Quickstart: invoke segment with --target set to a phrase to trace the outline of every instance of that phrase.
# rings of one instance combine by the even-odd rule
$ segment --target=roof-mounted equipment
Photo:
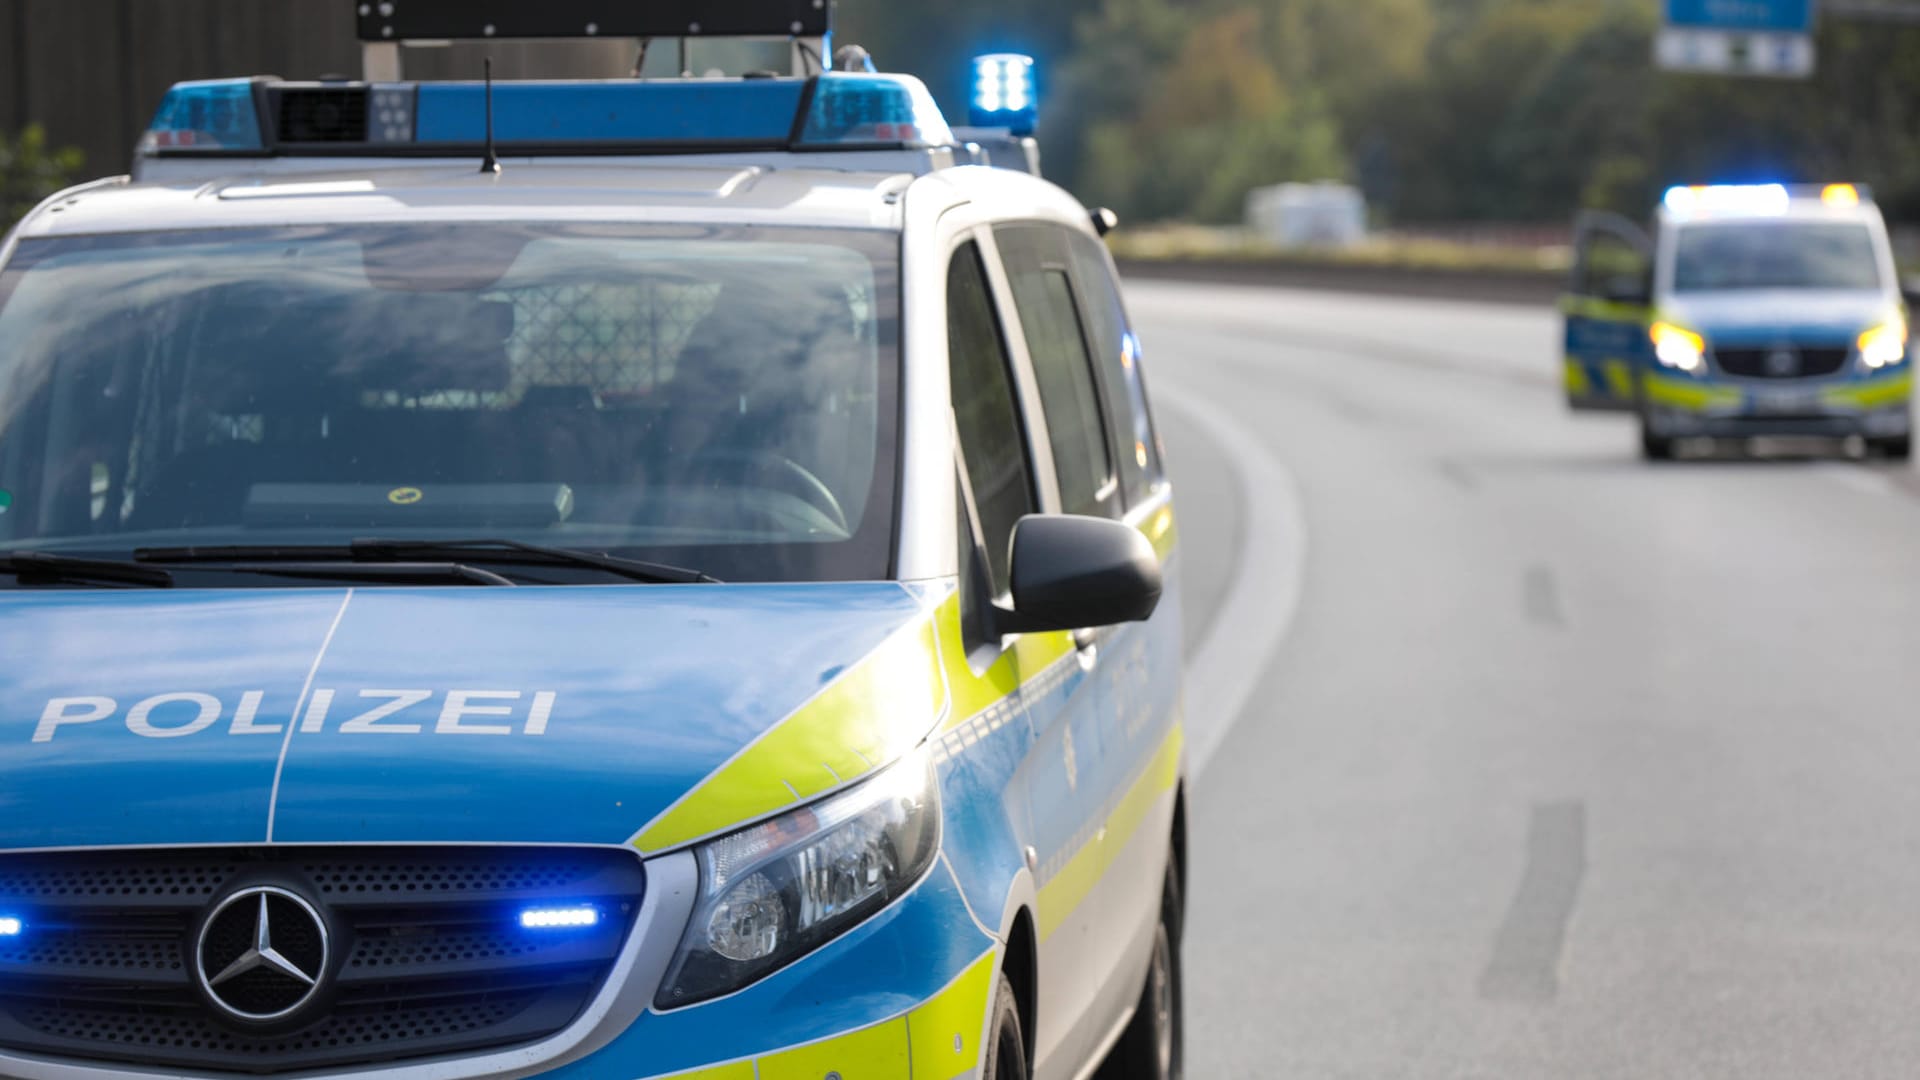
[[[956,133],[965,142],[979,147],[993,166],[1041,175],[1039,144],[1034,137],[1039,117],[1038,87],[1033,58],[1022,54],[1000,53],[977,56],[973,62],[974,81],[969,115],[970,125]]]
[[[641,0],[451,0],[363,0],[359,5],[359,38],[364,42],[429,42],[454,40],[575,39],[602,37],[671,37],[818,38],[830,34],[831,10],[826,0]]]
[[[402,78],[401,46],[443,45],[453,42],[677,38],[681,39],[718,38],[792,42],[796,74],[805,74],[809,62],[817,71],[831,54],[831,0],[503,0],[357,0],[358,35],[363,45],[365,76],[368,82],[394,82]]]

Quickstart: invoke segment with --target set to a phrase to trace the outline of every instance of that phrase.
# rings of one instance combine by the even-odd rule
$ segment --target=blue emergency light
[[[180,83],[166,94],[141,146],[143,153],[165,153],[174,151],[259,153],[266,148],[256,97],[257,79],[239,79]]]
[[[0,916],[0,938],[10,938],[20,936],[24,930],[24,922],[17,916]]]
[[[518,920],[522,928],[532,930],[557,930],[590,928],[599,924],[600,917],[598,909],[590,905],[577,905],[564,907],[532,908],[521,911]]]
[[[710,80],[503,82],[493,86],[494,138],[502,152],[529,154],[647,154],[767,150],[792,152],[927,148],[953,146],[955,136],[922,82],[902,75],[832,72],[814,77]],[[180,84],[168,93],[141,145],[143,157],[345,154],[443,156],[478,151],[487,137],[487,87],[481,83],[278,83],[263,79]]]
[[[1003,128],[1018,136],[1032,135],[1037,128],[1038,101],[1034,59],[1027,55],[1002,53],[980,56],[973,61],[975,79],[970,121],[974,127]]]

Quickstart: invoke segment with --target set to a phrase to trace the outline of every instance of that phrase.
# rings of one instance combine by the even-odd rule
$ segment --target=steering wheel
[[[843,533],[852,534],[851,526],[843,506],[830,487],[814,473],[792,459],[772,451],[756,450],[701,451],[693,456],[693,461],[718,463],[755,471],[780,482],[778,489],[797,496],[826,515]]]

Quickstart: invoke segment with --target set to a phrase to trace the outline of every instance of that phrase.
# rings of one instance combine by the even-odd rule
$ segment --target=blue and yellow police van
[[[197,1078],[868,1080],[1181,1076],[1180,937],[1186,884],[1177,525],[1135,336],[1094,214],[1063,191],[956,138],[921,82],[852,63],[831,71],[826,4],[765,0],[710,14],[704,33],[770,37],[793,45],[794,74],[509,83],[211,81],[174,87],[140,146],[136,174],[62,192],[25,218],[0,251],[0,981],[0,1075],[38,1080]],[[688,35],[681,5],[400,1],[360,5],[361,35],[376,51],[419,40]],[[1032,62],[999,55],[978,65],[978,122],[1020,147],[1033,128]]]
[[[1913,384],[1908,310],[1882,215],[1862,185],[1761,185],[1679,186],[1667,192],[1650,231],[1612,213],[1590,212],[1577,223],[1572,287],[1565,303],[1565,385],[1574,409],[1633,411],[1639,419],[1646,458],[1670,459],[1680,441],[1789,436],[1863,440],[1868,448],[1900,461],[1911,457]]]

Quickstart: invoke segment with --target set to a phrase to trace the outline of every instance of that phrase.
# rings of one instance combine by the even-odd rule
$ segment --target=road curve
[[[1920,488],[1908,470],[1825,461],[1640,463],[1629,424],[1567,416],[1553,384],[1557,323],[1549,310],[1137,282],[1129,295],[1145,340],[1180,493],[1194,659],[1255,632],[1272,645],[1237,666],[1239,712],[1193,719],[1221,735],[1196,790],[1188,976],[1189,1074],[1199,1080],[1254,1078],[1912,1077],[1920,1067],[1920,731],[1911,704],[1919,700]],[[1276,529],[1267,496],[1305,520]],[[1234,433],[1251,433],[1265,453],[1253,463]]]

